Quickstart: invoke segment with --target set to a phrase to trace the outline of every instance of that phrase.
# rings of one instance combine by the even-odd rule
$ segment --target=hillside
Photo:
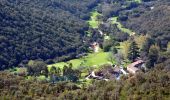
[[[8,67],[17,66],[20,62],[24,63],[31,59],[41,59],[45,60],[50,61],[50,59],[56,59],[53,61],[61,61],[73,58],[79,53],[87,51],[81,46],[85,46],[82,41],[82,39],[84,36],[84,30],[87,30],[88,27],[82,17],[88,16],[87,12],[89,7],[91,8],[95,4],[95,0],[84,1],[83,3],[79,1],[70,3],[72,1],[55,0],[51,1],[49,0],[45,1],[29,0],[25,1],[21,0],[8,1],[2,0],[0,3],[0,55],[0,70]]]
[[[170,26],[170,5],[169,7],[170,2],[164,0],[162,1],[154,1],[149,4],[146,4],[148,3],[142,5],[137,8],[134,9],[130,15],[129,13],[129,19],[124,23],[126,23],[125,25],[135,31],[136,33],[141,34],[148,34],[156,40],[161,48],[166,48],[168,41],[170,41],[170,36],[169,32]],[[138,17],[134,17],[136,13],[141,15]]]

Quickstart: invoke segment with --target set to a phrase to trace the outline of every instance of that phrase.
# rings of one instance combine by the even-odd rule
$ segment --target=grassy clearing
[[[142,3],[142,0],[126,0],[130,2]]]
[[[133,0],[138,3],[142,3],[142,0]]]
[[[113,17],[111,18],[112,24],[116,24],[119,29],[123,32],[128,33],[130,35],[134,32],[124,27],[123,26],[119,21],[118,23],[118,17]]]
[[[109,63],[110,63],[108,60],[109,52],[98,52],[100,53],[87,54],[89,55],[79,59],[74,59],[67,62],[60,62],[55,64],[49,65],[48,64],[48,69],[50,69],[52,65],[53,66],[58,67],[62,69],[64,66],[65,65],[69,65],[67,64],[72,63],[73,64],[73,68],[75,69],[80,67],[81,66],[89,66],[89,67],[93,66],[97,67],[104,64]]]
[[[94,12],[91,12],[91,18],[88,22],[88,23],[90,26],[90,27],[94,28],[98,28],[98,27],[100,23],[100,21],[96,18],[99,16],[101,16],[101,14],[96,11],[92,11]]]

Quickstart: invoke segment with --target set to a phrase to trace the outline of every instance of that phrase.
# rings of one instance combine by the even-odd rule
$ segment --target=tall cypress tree
[[[130,45],[128,54],[128,58],[130,61],[134,61],[138,56],[139,58],[139,49],[136,42],[135,43],[134,39]]]

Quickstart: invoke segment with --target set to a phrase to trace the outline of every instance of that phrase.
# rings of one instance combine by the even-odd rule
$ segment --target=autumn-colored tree
[[[130,41],[126,41],[122,43],[121,46],[122,52],[124,56],[124,58],[128,58],[128,53],[130,45]]]
[[[134,38],[136,42],[138,45],[139,49],[142,49],[143,45],[146,41],[147,40],[147,36],[143,35],[139,35],[141,36],[134,36]]]

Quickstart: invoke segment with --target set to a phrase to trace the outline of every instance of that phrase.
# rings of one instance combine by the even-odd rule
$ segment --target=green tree
[[[147,64],[146,64],[148,68],[154,67],[154,66],[156,63],[158,59],[159,55],[159,47],[155,45],[152,45],[149,50],[148,59]]]
[[[136,42],[133,40],[130,45],[128,53],[128,58],[130,61],[134,61],[138,56],[139,58],[139,49]]]
[[[57,73],[56,72],[56,67],[54,66],[53,65],[50,69],[50,73],[53,74]]]
[[[112,37],[111,39],[107,40],[104,40],[103,45],[103,49],[106,53],[107,52],[111,50],[113,53],[117,53],[117,48],[115,47],[119,45],[119,43],[114,39],[116,38],[113,38],[113,36],[109,36]]]
[[[27,66],[28,74],[37,76],[41,74],[46,75],[47,77],[48,73],[47,64],[45,62],[36,60],[30,60],[28,63],[28,68]]]
[[[78,70],[76,70],[72,69],[72,65],[70,62],[69,66],[64,65],[66,66],[63,67],[63,76],[67,77],[68,80],[74,82],[76,82],[81,75],[81,72]]]
[[[170,42],[168,42],[167,47],[167,52],[170,52]]]
[[[118,52],[115,54],[111,52],[110,53],[108,57],[108,62],[109,60],[112,64],[116,63],[114,64],[121,65],[124,59],[124,57],[122,53],[123,52],[118,51],[120,52]]]
[[[57,81],[58,81],[59,81],[60,73],[61,75],[61,69],[57,67],[53,66],[50,68],[50,79],[53,84]],[[57,79],[58,79],[58,80],[57,80]]]
[[[150,46],[154,44],[153,38],[152,40],[150,36],[146,36],[148,37],[146,38],[144,43],[143,43],[141,47],[141,51],[146,53],[147,55],[149,52]]]
[[[53,66],[52,66],[50,70],[51,75],[52,74],[56,74],[55,75],[59,76],[61,72],[61,69],[57,67]]]

